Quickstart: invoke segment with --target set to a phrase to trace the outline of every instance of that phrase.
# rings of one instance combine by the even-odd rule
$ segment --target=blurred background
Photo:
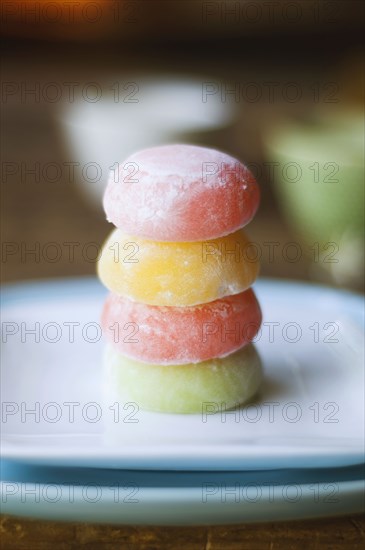
[[[137,0],[20,1],[11,0],[1,3],[1,21],[3,30],[1,103],[2,115],[2,282],[24,279],[93,274],[100,246],[111,229],[102,211],[101,200],[110,169],[133,151],[162,143],[185,142],[216,147],[234,155],[249,166],[261,185],[262,195],[261,209],[247,231],[261,253],[262,275],[315,281],[363,291],[364,231],[364,144],[363,105],[364,95],[362,38],[363,2],[350,0],[174,1]]]

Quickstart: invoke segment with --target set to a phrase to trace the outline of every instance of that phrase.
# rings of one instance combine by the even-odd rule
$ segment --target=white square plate
[[[328,288],[285,281],[261,280],[254,287],[263,310],[264,322],[256,344],[263,360],[265,380],[259,395],[253,405],[226,413],[218,408],[216,414],[174,415],[151,413],[138,410],[138,404],[120,404],[111,393],[107,402],[101,393],[103,342],[98,324],[105,290],[95,279],[66,279],[8,286],[2,293],[2,353],[1,368],[2,390],[2,455],[7,458],[37,464],[164,470],[238,470],[288,468],[334,467],[358,464],[364,461],[364,411],[363,302],[362,297]]]

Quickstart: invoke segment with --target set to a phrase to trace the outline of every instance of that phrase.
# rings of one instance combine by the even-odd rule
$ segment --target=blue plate
[[[302,519],[360,513],[364,511],[364,466],[323,470],[290,470],[235,472],[159,472],[103,469],[42,467],[4,461],[2,467],[2,481],[0,485],[3,513],[42,519],[140,525],[185,525],[224,524]]]

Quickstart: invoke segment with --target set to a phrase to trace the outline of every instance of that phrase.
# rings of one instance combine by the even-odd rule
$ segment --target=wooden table
[[[363,517],[357,516],[332,519],[276,523],[250,524],[246,525],[203,527],[143,527],[103,525],[102,526],[82,523],[68,523],[18,519],[5,516],[1,521],[1,532],[4,550],[75,550],[79,549],[114,550],[241,550],[359,550],[364,547],[365,533],[365,522]]]

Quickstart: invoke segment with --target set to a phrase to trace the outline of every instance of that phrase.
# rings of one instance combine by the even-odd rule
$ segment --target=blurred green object
[[[274,188],[284,214],[294,231],[309,247],[318,246],[318,250],[326,253],[336,250],[336,261],[329,261],[327,266],[336,282],[345,283],[359,278],[363,255],[364,237],[364,127],[362,112],[342,112],[339,116],[317,115],[301,120],[285,121],[271,130],[265,138],[267,155],[272,164],[274,179]],[[345,269],[344,262],[351,264]],[[334,243],[332,249],[327,243]]]

